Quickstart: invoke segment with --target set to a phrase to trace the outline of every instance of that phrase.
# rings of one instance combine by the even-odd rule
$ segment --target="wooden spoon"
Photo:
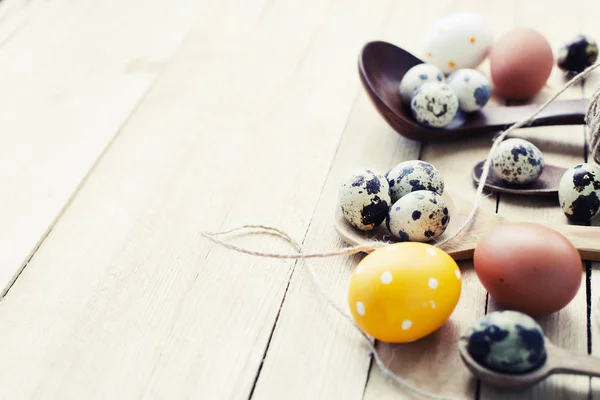
[[[489,213],[479,209],[475,220],[457,237],[440,247],[454,259],[459,260],[472,259],[475,248],[481,239],[499,225],[511,221],[496,214]],[[539,223],[542,225],[547,226],[561,233],[576,247],[583,260],[600,261],[600,231],[598,227],[559,224]],[[384,223],[371,232],[360,231],[349,224],[338,206],[335,215],[334,223],[336,230],[343,240],[350,245],[366,245],[374,241],[381,241],[391,243],[396,241],[387,231]],[[456,193],[450,194],[448,190],[444,190],[443,196],[451,217],[449,225],[445,233],[437,240],[442,240],[459,227],[466,218],[473,205]]]
[[[542,173],[535,182],[525,185],[518,185],[506,183],[491,171],[486,180],[485,188],[491,191],[505,193],[544,196],[557,196],[560,180],[567,169],[565,168],[546,164]],[[485,161],[481,161],[473,167],[472,176],[473,180],[478,186],[483,170],[483,165]]]
[[[414,140],[427,141],[451,140],[499,131],[519,121],[529,117],[540,105],[533,105],[502,107],[487,106],[475,113],[458,115],[451,124],[443,128],[432,128],[421,125],[413,118],[410,108],[401,102],[398,89],[401,79],[410,68],[424,62],[402,49],[384,41],[374,41],[366,44],[361,51],[359,59],[359,73],[361,81],[377,110],[394,130],[406,137]],[[526,127],[540,126],[584,124],[584,117],[589,100],[567,100],[553,102]]]
[[[471,357],[467,350],[468,339],[463,337],[459,341],[458,346],[460,357],[471,372],[483,382],[490,386],[506,389],[520,389],[532,386],[554,374],[572,374],[589,376],[594,377],[600,377],[600,358],[587,355],[576,355],[554,345],[545,337],[545,343],[547,358],[544,364],[537,369],[531,372],[520,374],[510,374],[500,373],[489,369],[481,365]]]

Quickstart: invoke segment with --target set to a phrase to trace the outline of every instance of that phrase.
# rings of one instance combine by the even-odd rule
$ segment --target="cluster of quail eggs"
[[[441,128],[450,124],[458,114],[459,110],[466,113],[477,111],[487,104],[491,95],[490,83],[482,73],[474,69],[467,68],[459,69],[452,73],[446,78],[439,68],[431,64],[423,63],[415,66],[408,70],[401,81],[399,87],[400,96],[404,104],[410,107],[414,118],[423,125],[437,128]]]
[[[591,163],[582,163],[568,169],[563,175],[559,183],[558,194],[559,203],[566,217],[573,223],[585,223],[590,221],[600,214],[600,167]],[[511,138],[502,142],[492,156],[491,171],[507,185],[522,186],[534,183],[542,173],[545,165],[544,156],[540,149],[530,142],[519,138]]]
[[[450,221],[449,210],[442,197],[444,186],[442,175],[432,164],[418,160],[411,160],[397,164],[384,175],[368,170],[358,170],[351,173],[341,181],[339,188],[339,205],[346,221],[355,228],[364,231],[372,231],[384,222],[390,234],[398,241],[427,242],[436,238],[443,234]]]

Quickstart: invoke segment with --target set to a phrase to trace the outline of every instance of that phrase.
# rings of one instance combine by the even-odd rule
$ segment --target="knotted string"
[[[408,389],[426,398],[437,400],[458,400],[451,397],[442,396],[434,394],[422,389],[415,384],[396,375],[387,367],[379,355],[372,339],[358,327],[352,316],[329,295],[320,280],[308,258],[319,257],[324,257],[351,253],[332,252],[307,254],[303,252],[303,247],[285,232],[277,228],[261,225],[245,225],[240,227],[225,231],[210,233],[201,233],[202,236],[229,249],[247,254],[269,257],[268,253],[257,252],[241,248],[237,246],[233,246],[217,238],[219,236],[246,230],[254,230],[266,234],[278,236],[293,246],[297,253],[295,258],[301,259],[305,268],[309,274],[313,283],[329,305],[337,311],[345,320],[349,322],[364,339],[365,344],[372,355],[384,378],[393,382],[400,386]],[[289,254],[275,254],[273,258],[294,258]]]
[[[438,395],[428,392],[420,388],[413,383],[396,375],[387,367],[379,356],[372,339],[360,329],[346,309],[335,302],[329,295],[317,275],[313,266],[308,260],[312,258],[324,258],[328,257],[354,254],[375,249],[389,245],[391,243],[380,241],[371,241],[367,244],[358,245],[324,252],[305,252],[302,246],[294,240],[285,232],[277,228],[263,225],[244,225],[230,230],[218,232],[200,232],[201,236],[228,249],[241,253],[256,256],[280,259],[295,259],[304,261],[304,265],[317,289],[331,307],[335,309],[340,315],[353,325],[359,334],[365,339],[365,343],[373,357],[383,376],[387,379],[424,397],[436,400],[453,400],[452,398]],[[494,140],[484,164],[471,211],[466,219],[454,232],[444,239],[435,243],[434,246],[440,246],[454,239],[466,230],[475,219],[489,174],[493,154],[506,136],[518,129],[528,125],[547,107],[571,86],[585,78],[595,69],[600,66],[600,63],[596,63],[572,78],[555,94],[542,104],[526,119],[514,124],[497,136]],[[224,235],[245,230],[251,230],[280,237],[294,247],[297,253],[276,253],[256,251],[231,244],[219,238]],[[600,104],[600,85],[592,95],[585,118],[589,135],[588,142],[592,158],[596,163],[600,163]]]

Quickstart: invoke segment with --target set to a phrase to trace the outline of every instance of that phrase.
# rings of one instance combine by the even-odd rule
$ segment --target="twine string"
[[[224,231],[212,233],[203,233],[203,236],[230,249],[232,248],[227,243],[220,240],[214,240],[216,236],[220,236],[247,230],[255,230],[260,233],[275,235],[283,239],[291,245],[298,253],[296,258],[300,258],[313,283],[318,291],[328,304],[341,316],[354,327],[364,340],[365,344],[385,379],[390,380],[402,387],[406,388],[423,397],[435,400],[458,400],[451,397],[437,395],[429,392],[419,387],[415,384],[398,376],[386,365],[379,355],[372,339],[360,329],[350,314],[330,296],[318,276],[313,265],[308,259],[309,257],[298,257],[303,254],[303,247],[289,235],[285,232],[277,228],[263,225],[244,225],[239,227]],[[265,253],[255,252],[240,248],[242,253],[264,256]],[[282,254],[282,257],[278,256],[274,258],[290,258],[288,254]],[[327,252],[325,256],[334,255],[333,252]],[[232,247],[236,249],[237,245]]]
[[[591,158],[596,164],[600,164],[600,107],[599,103],[600,93],[600,87],[598,85],[592,95],[588,107],[585,119],[587,127],[588,141]]]
[[[331,297],[325,289],[309,259],[348,255],[372,250],[389,245],[391,243],[380,241],[371,241],[367,243],[335,250],[318,252],[305,252],[303,247],[288,234],[284,231],[274,227],[263,225],[244,225],[239,227],[219,232],[200,232],[201,236],[212,242],[230,250],[254,256],[281,259],[292,259],[301,260],[318,291],[332,308],[346,320],[353,325],[359,334],[365,339],[365,343],[373,357],[376,364],[385,378],[426,398],[437,400],[453,400],[453,398],[437,395],[420,388],[415,384],[398,376],[390,370],[379,356],[373,340],[359,328],[350,314]],[[483,196],[483,191],[489,175],[491,163],[494,154],[500,144],[508,134],[531,123],[541,112],[553,102],[572,85],[586,78],[592,71],[600,66],[600,62],[589,67],[571,79],[556,93],[536,109],[528,118],[514,124],[500,134],[495,138],[485,161],[471,210],[464,222],[451,235],[433,244],[439,247],[455,238],[465,231],[475,219],[478,210]],[[225,235],[249,230],[280,237],[292,246],[296,253],[280,253],[257,251],[232,244],[220,238]],[[600,163],[600,100],[600,87],[598,85],[590,100],[585,118],[589,135],[588,142],[592,157],[596,163]]]
[[[261,257],[283,259],[299,259],[322,258],[344,255],[349,255],[374,250],[380,247],[385,247],[391,243],[376,241],[369,241],[368,244],[363,244],[340,249],[323,252],[312,252],[308,253],[304,252],[302,247],[297,253],[277,253],[257,251],[241,247],[230,243],[220,239],[217,237],[234,231],[246,229],[256,229],[279,236],[285,239],[292,239],[285,233],[277,228],[263,225],[243,225],[239,227],[228,231],[216,232],[200,232],[200,235],[209,240],[226,248],[237,252]]]

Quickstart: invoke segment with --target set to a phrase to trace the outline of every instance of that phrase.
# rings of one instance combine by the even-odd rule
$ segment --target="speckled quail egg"
[[[492,159],[492,170],[499,178],[508,183],[515,184],[527,184],[536,180],[541,174],[545,165],[543,154],[537,147],[530,142],[519,138],[512,138],[504,141],[500,144]]]
[[[387,229],[393,236],[402,241],[421,242],[427,242],[440,236],[446,229],[450,220],[449,212],[442,197],[437,193],[425,190],[412,192],[407,194],[394,203],[390,209],[386,222]]]
[[[409,160],[398,164],[391,169],[386,175],[390,188],[391,201],[393,203],[408,193],[420,190],[427,190],[435,192],[441,195],[444,189],[444,183],[443,178],[439,170],[429,163],[418,160]]]
[[[581,72],[596,62],[599,50],[597,43],[593,40],[583,35],[578,35],[559,48],[557,55],[557,66],[562,70],[572,74]]]
[[[400,83],[399,88],[400,95],[403,103],[408,105],[411,101],[415,91],[425,83],[430,82],[446,82],[443,74],[439,68],[433,65],[422,63],[424,64],[419,64],[409,69],[403,77]]]
[[[524,373],[532,371],[543,365],[547,357],[544,334],[541,328],[534,319],[527,315],[516,311],[507,310],[490,313],[479,320],[474,326],[469,329],[468,333],[464,338],[467,342],[467,350],[471,357],[481,365],[495,371],[505,373]]]
[[[389,192],[389,184],[385,177],[370,170],[360,170],[352,173],[341,181],[339,189],[339,201],[342,212],[345,218],[351,225],[360,230],[367,231],[371,230],[382,223],[386,217],[391,203]]]
[[[458,97],[459,105],[460,110],[467,112],[473,112],[478,110],[486,105],[490,98],[491,92],[489,80],[479,71],[472,69],[461,69],[448,76],[447,82],[450,87]]]
[[[567,218],[573,222],[580,223],[588,222],[600,213],[600,167],[589,163],[583,163],[575,166],[567,170],[563,175],[559,183],[558,197],[560,205]]]
[[[458,99],[456,95],[446,83],[438,82],[427,82],[415,91],[414,95],[411,102],[411,108],[414,118],[423,125],[438,128],[446,126],[454,119],[458,110]]]

